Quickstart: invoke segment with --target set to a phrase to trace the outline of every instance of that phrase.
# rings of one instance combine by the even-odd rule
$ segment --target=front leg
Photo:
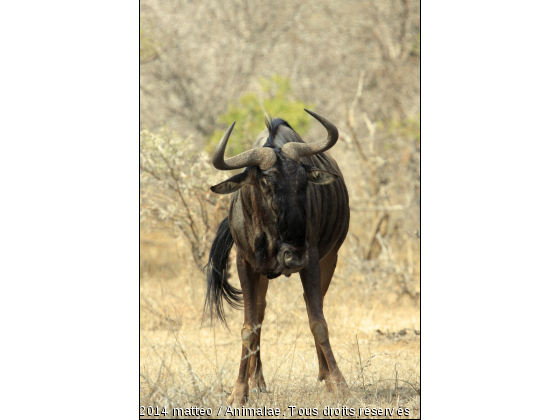
[[[318,348],[319,363],[321,364],[321,352],[328,367],[327,389],[338,390],[344,398],[350,396],[347,384],[344,377],[338,367],[330,343],[327,323],[323,313],[323,296],[321,292],[321,271],[319,263],[319,255],[316,247],[309,249],[309,262],[307,267],[300,272],[301,279],[304,290],[304,296],[306,303],[310,328]]]
[[[255,350],[251,357],[249,372],[250,380],[250,389],[256,389],[260,392],[266,392],[266,385],[262,370],[261,351],[261,347],[260,343],[266,307],[266,296],[269,280],[266,276],[260,276],[257,304],[257,321],[260,328],[258,328],[256,341]]]
[[[260,276],[254,272],[252,268],[239,252],[237,258],[237,266],[244,302],[244,323],[241,331],[242,345],[242,351],[238,378],[234,386],[232,393],[227,400],[227,404],[243,405],[246,401],[248,397],[249,386],[248,383],[250,375],[250,360],[252,355],[256,354],[257,339],[259,330],[259,325],[257,317],[257,302]]]

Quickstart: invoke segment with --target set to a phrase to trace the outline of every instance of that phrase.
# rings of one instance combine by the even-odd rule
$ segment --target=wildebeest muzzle
[[[307,244],[303,247],[296,247],[292,245],[285,243],[281,243],[279,247],[278,256],[278,261],[282,267],[291,272],[299,271],[304,268],[308,265],[308,248]]]

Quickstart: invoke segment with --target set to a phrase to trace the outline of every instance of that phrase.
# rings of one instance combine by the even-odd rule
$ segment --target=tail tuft
[[[208,309],[210,313],[211,322],[214,323],[214,316],[217,316],[220,321],[227,327],[227,323],[225,319],[223,300],[225,297],[226,302],[234,308],[239,310],[242,306],[243,298],[241,290],[234,287],[228,282],[229,254],[234,243],[227,216],[220,224],[215,238],[211,248],[208,263],[205,268],[207,276],[207,291],[203,314],[203,319]]]

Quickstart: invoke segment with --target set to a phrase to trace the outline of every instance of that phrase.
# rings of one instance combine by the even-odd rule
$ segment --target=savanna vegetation
[[[239,330],[243,323],[243,312],[228,309],[229,330],[201,319],[206,289],[204,267],[218,223],[226,216],[230,197],[212,194],[208,188],[229,176],[212,168],[210,154],[227,126],[237,120],[225,155],[247,150],[264,126],[264,112],[287,120],[308,143],[323,139],[325,130],[302,110],[308,107],[336,123],[341,137],[331,152],[343,172],[350,193],[351,225],[324,307],[333,350],[355,398],[353,407],[395,409],[372,418],[420,417],[420,251],[419,1],[279,2],[269,1],[193,2],[141,0],[141,119],[140,150],[141,163],[140,406],[167,407],[167,418],[174,418],[172,408],[212,407],[212,418],[225,416],[226,401],[237,375],[241,345]],[[280,277],[270,282],[261,342],[264,375],[268,393],[252,393],[246,407],[275,407],[288,418],[312,418],[314,413],[296,410],[317,408],[320,418],[324,408],[347,406],[317,381],[318,363],[298,276]],[[238,285],[237,273],[233,267],[231,283]],[[342,412],[329,417],[357,417],[353,416]]]

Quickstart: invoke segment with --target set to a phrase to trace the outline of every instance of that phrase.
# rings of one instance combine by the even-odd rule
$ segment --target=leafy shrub
[[[292,128],[301,135],[305,134],[310,126],[309,115],[304,112],[304,108],[313,110],[312,106],[292,97],[290,80],[287,78],[276,75],[268,79],[260,79],[260,94],[252,93],[242,96],[237,104],[231,104],[226,112],[218,117],[218,122],[224,124],[224,128],[216,130],[207,142],[206,149],[209,153],[213,152],[224,132],[231,123],[235,121],[237,122],[225,152],[230,156],[240,153],[250,148],[258,135],[265,128],[263,116],[267,111],[274,118],[278,117],[288,121]]]
[[[192,257],[197,266],[201,268],[205,266],[208,248],[213,237],[210,233],[225,215],[226,200],[210,192],[210,186],[223,180],[224,175],[212,168],[208,154],[204,152],[197,152],[192,137],[182,138],[174,132],[170,132],[164,127],[159,134],[144,129],[140,134],[140,189],[141,195],[140,212],[143,228],[166,227],[173,229],[176,234],[184,236],[191,245]]]
[[[415,116],[403,119],[384,120],[386,121],[378,120],[377,123],[379,132],[380,131],[386,130],[389,135],[411,141],[419,142],[420,138],[420,125],[419,116],[415,115]]]

